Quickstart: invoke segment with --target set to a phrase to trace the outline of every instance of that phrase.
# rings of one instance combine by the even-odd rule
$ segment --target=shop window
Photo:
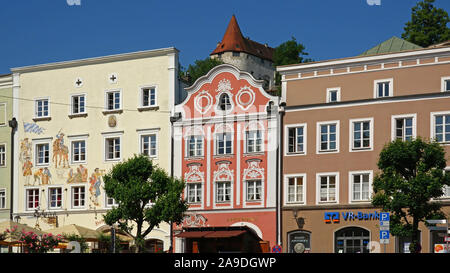
[[[335,253],[369,253],[368,245],[370,241],[370,234],[368,230],[358,227],[349,227],[341,229],[335,232]]]
[[[396,252],[399,253],[410,253],[409,247],[412,241],[412,238],[409,236],[401,236],[397,237],[397,247]],[[421,232],[419,229],[419,238],[421,238]],[[419,242],[422,246],[421,240]],[[422,248],[423,250],[423,245]]]

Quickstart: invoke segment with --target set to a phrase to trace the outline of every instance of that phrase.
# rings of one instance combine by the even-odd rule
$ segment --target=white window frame
[[[339,119],[334,121],[327,121],[317,122],[316,125],[316,153],[319,154],[328,154],[339,153],[340,149],[340,123]],[[335,124],[336,126],[336,149],[334,150],[321,150],[321,126],[326,125],[332,125]]]
[[[63,208],[64,200],[64,191],[63,187],[59,186],[52,186],[47,188],[48,196],[48,209],[51,210],[60,210]],[[52,201],[51,197],[52,193],[51,191],[56,189],[60,189],[61,191],[61,202],[60,206],[54,207],[51,205]]]
[[[450,111],[444,111],[440,112],[431,112],[430,115],[430,137],[432,140],[436,140],[435,129],[436,125],[435,122],[435,118],[436,116],[445,115],[450,115]],[[440,144],[445,145],[450,145],[450,140],[446,141],[448,142],[439,142]],[[445,140],[445,124],[443,127],[444,132],[443,134]],[[449,131],[448,133],[450,133]]]
[[[86,101],[87,96],[86,93],[78,93],[76,94],[71,94],[70,97],[70,113],[68,113],[72,116],[81,115],[87,114]],[[84,99],[84,110],[82,113],[80,110],[80,104],[78,101],[78,113],[74,113],[74,98],[77,97],[83,97]]]
[[[446,90],[446,81],[450,81],[450,76],[445,76],[447,77],[442,77],[441,80],[441,92],[450,92],[450,90]]]
[[[204,136],[202,135],[197,135],[194,134],[186,136],[185,140],[186,150],[186,158],[196,158],[203,157],[204,155],[204,144],[205,146]],[[191,147],[190,149],[191,138],[194,138],[194,155],[191,155]],[[201,149],[198,149],[198,144],[201,143]]]
[[[397,119],[405,119],[412,118],[412,139],[415,139],[417,135],[417,115],[416,113],[412,113],[410,114],[392,115],[391,118],[391,141],[395,141],[397,139],[396,132],[397,129],[396,124]],[[402,139],[404,142],[405,138],[405,132],[404,132],[403,133]],[[403,132],[404,130],[404,128],[403,127]]]
[[[329,103],[334,103],[331,100],[331,93],[332,91],[336,91],[336,101],[334,102],[340,102],[341,100],[341,87],[335,87],[333,88],[327,88],[326,91],[326,102]]]
[[[220,156],[229,156],[234,154],[234,133],[232,132],[224,131],[226,132],[222,132],[214,133],[215,153],[215,155]],[[219,135],[223,135],[225,136],[229,135],[231,136],[231,140],[228,140],[228,138],[225,138],[224,143],[224,153],[219,153]],[[227,148],[226,142],[231,141],[231,152],[229,153],[226,152]]]
[[[6,188],[0,188],[0,209],[5,209],[7,205],[7,199],[6,192]]]
[[[302,123],[298,124],[290,124],[285,126],[285,139],[286,137],[285,146],[285,153],[284,151],[285,156],[300,156],[307,155],[307,123]],[[295,130],[295,145],[294,143],[295,152],[289,152],[289,130],[292,129],[296,129],[300,127],[303,127],[303,151],[297,151],[298,139],[297,130]]]
[[[370,118],[366,118],[350,119],[349,122],[349,152],[356,152],[373,151],[374,143],[373,144],[374,138],[374,119],[375,118],[371,117]],[[369,147],[365,147],[355,148],[354,145],[354,123],[361,123],[364,122],[369,122],[369,127],[370,133],[369,138],[370,136],[369,143]],[[362,135],[362,130],[361,133]]]
[[[260,153],[264,153],[264,131],[258,128],[255,130],[246,130],[244,131],[245,143],[244,147],[245,149],[245,153],[248,154]],[[249,140],[253,140],[254,142],[253,146],[254,150],[253,151],[249,151]],[[256,137],[250,139],[249,136],[250,133],[255,133]],[[257,149],[258,147],[259,146],[259,151],[256,151],[256,147]],[[260,138],[257,137],[258,133],[260,137]],[[258,140],[260,143],[258,146]]]
[[[148,129],[138,129],[136,130],[138,134],[139,153],[143,155],[144,148],[143,150],[144,145],[143,138],[147,136],[155,136],[156,146],[155,154],[153,155],[148,154],[150,155],[144,154],[146,155],[150,158],[152,159],[156,159],[158,158],[159,150],[159,134],[160,128],[152,128]],[[150,152],[150,148],[149,146],[149,150]]]
[[[85,164],[87,163],[88,153],[88,142],[87,140],[89,135],[82,135],[78,136],[68,136],[70,145],[69,156],[70,154],[70,164]],[[76,161],[74,159],[74,148],[73,146],[75,142],[81,142],[84,141],[85,145],[85,159]]]
[[[52,138],[48,138],[44,139],[32,140],[33,150],[33,160],[34,166],[38,167],[43,166],[50,166],[50,164],[52,157]],[[47,144],[49,148],[48,152],[49,154],[48,162],[46,163],[39,163],[38,160],[38,150],[37,146],[40,145],[44,145],[42,144]]]
[[[85,185],[73,185],[70,187],[71,205],[71,209],[74,210],[81,210],[86,208],[87,202],[87,194],[88,196]],[[83,205],[74,206],[75,199],[74,195],[75,195],[74,189],[76,188],[83,188],[84,190],[84,194]]]
[[[106,90],[105,93],[104,97],[105,101],[104,100],[105,105],[104,112],[108,112],[121,111],[123,108],[123,98],[122,89],[113,89],[111,90]],[[119,108],[115,108],[115,102],[113,102],[113,109],[108,109],[109,104],[108,95],[110,93],[119,93]]]
[[[248,202],[262,202],[264,198],[264,180],[262,179],[253,179],[251,180],[246,180],[245,183],[245,201]],[[258,182],[260,183],[259,190],[260,188],[259,196],[260,194],[260,199],[255,199],[253,200],[249,199],[249,188],[251,183],[258,183]],[[258,188],[255,184],[253,196],[255,197],[257,194],[257,188]]]
[[[35,98],[34,101],[34,119],[43,119],[51,117],[51,116],[50,97],[42,97],[38,98]],[[42,110],[42,115],[38,115],[39,114],[38,109],[38,103],[42,101],[47,101],[48,109],[48,113],[47,115],[43,115],[44,114],[44,110]]]
[[[335,204],[339,204],[339,195],[340,197],[339,190],[340,186],[339,185],[339,172],[328,172],[324,173],[316,173],[316,204],[319,205]],[[336,185],[335,190],[335,201],[322,201],[320,200],[321,180],[320,178],[324,176],[335,176],[335,181]],[[327,196],[327,199],[329,199],[329,196]]]
[[[373,191],[372,187],[373,183],[373,170],[361,170],[359,171],[350,171],[348,175],[349,187],[349,202],[352,203],[371,203],[372,198],[371,198]],[[368,191],[369,199],[367,200],[354,200],[354,181],[353,179],[354,175],[369,175],[369,184]]]
[[[39,208],[41,204],[40,196],[41,194],[40,189],[35,187],[31,187],[29,188],[25,188],[25,207],[26,211],[34,211],[34,210]],[[37,207],[31,207],[27,206],[29,205],[28,199],[29,195],[29,191],[36,191],[36,189],[38,193],[37,195],[37,199],[38,203]],[[36,197],[35,195],[32,196]],[[35,202],[35,199],[34,200]]]
[[[283,191],[285,192],[284,205],[287,206],[306,205],[307,203],[307,197],[306,193],[307,189],[307,174],[305,173],[299,173],[297,174],[292,174],[284,175],[285,190]],[[293,201],[289,201],[289,179],[293,179],[292,178],[296,179],[298,178],[302,178],[303,182],[302,189],[303,192],[301,193],[303,201],[299,201],[297,200]],[[297,197],[297,185],[295,188],[295,197]],[[296,186],[297,184],[297,179],[296,181]]]
[[[123,156],[123,140],[122,135],[123,137],[123,132],[115,132],[113,133],[103,133],[103,154],[104,162],[118,162],[122,160]],[[109,139],[113,139],[118,138],[120,143],[120,157],[118,158],[115,157],[111,159],[109,159],[107,155],[108,151],[107,146],[107,140]],[[114,153],[115,155],[115,150]]]
[[[394,95],[394,79],[392,78],[388,78],[390,79],[384,79],[374,80],[374,98],[380,98],[389,97],[393,97]],[[387,96],[384,95],[384,89],[383,92],[383,96],[380,97],[379,95],[378,84],[380,83],[384,83],[387,82],[389,83],[389,95]]]
[[[233,192],[232,181],[215,181],[214,189],[215,193],[214,194],[214,198],[215,204],[227,204],[232,205],[233,201]],[[219,184],[225,184],[225,183],[229,184],[230,193],[229,194],[229,200],[224,200],[226,201],[220,200],[218,200],[219,196],[218,192],[219,190]],[[225,198],[226,194],[226,190],[227,188],[226,186],[222,188],[224,189],[223,195]]]
[[[444,188],[444,192],[443,196],[440,197],[440,199],[450,199],[450,186],[445,185]],[[449,166],[444,169],[444,173],[446,172],[450,172],[450,166]],[[448,195],[445,194],[445,192],[448,192]]]
[[[4,150],[2,151],[0,151],[0,168],[6,168],[7,166],[7,147],[6,143],[0,143],[0,149],[2,146]]]
[[[118,206],[118,204],[114,198],[110,197],[107,196],[106,191],[105,194],[105,208],[113,208]],[[109,204],[109,200],[112,200],[112,204]]]
[[[148,108],[153,108],[158,106],[158,90],[157,85],[149,85],[145,86],[141,86],[140,88],[139,97],[139,107],[137,107],[143,109]],[[154,104],[150,104],[151,101],[150,96],[151,98],[150,91],[149,92],[149,100],[148,98],[149,104],[147,105],[144,104],[144,90],[152,90],[150,89],[154,89]]]
[[[186,183],[186,200],[188,204],[197,205],[202,204],[203,200],[203,183],[201,182],[188,182],[190,183]],[[199,199],[199,201],[190,202],[191,195],[190,192],[190,186],[195,186],[194,193],[195,191],[194,198],[195,200]],[[200,190],[200,193],[197,192]]]
[[[4,111],[2,112],[0,112],[0,115],[2,115],[4,119],[4,123],[0,123],[0,127],[4,127],[8,126],[7,108],[7,103],[0,103],[0,109],[4,109]]]

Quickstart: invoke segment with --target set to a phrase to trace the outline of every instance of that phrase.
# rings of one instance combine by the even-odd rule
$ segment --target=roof
[[[257,42],[244,37],[237,22],[235,15],[233,15],[229,23],[221,42],[217,45],[216,49],[209,55],[213,55],[221,53],[233,51],[236,52],[244,52],[273,62],[273,55],[274,49],[265,44],[261,44]]]
[[[188,228],[184,228],[182,233],[175,235],[175,237],[184,238],[227,238],[236,237],[241,235],[245,233],[248,233],[259,238],[254,231],[246,226],[231,226],[227,227],[210,227]]]
[[[389,53],[393,53],[397,52],[413,50],[418,49],[422,49],[422,47],[407,41],[399,38],[395,36],[393,36],[393,37],[370,49],[361,54],[360,56],[375,55]]]

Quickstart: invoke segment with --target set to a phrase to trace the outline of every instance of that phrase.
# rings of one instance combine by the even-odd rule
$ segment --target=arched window
[[[232,106],[230,100],[230,98],[228,94],[225,93],[221,95],[219,99],[219,109],[223,111],[225,111],[230,110]]]
[[[370,240],[370,233],[368,230],[358,227],[346,227],[335,232],[335,253],[369,253],[369,249],[367,247]]]
[[[163,251],[163,245],[164,245],[163,241],[156,239],[150,239],[145,242],[145,249],[147,253],[162,253]]]

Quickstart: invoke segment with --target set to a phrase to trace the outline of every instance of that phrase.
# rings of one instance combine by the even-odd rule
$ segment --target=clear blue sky
[[[66,0],[11,0],[0,3],[0,74],[9,73],[9,68],[31,65],[85,58],[167,47],[175,47],[180,50],[180,63],[186,67],[197,59],[204,59],[214,50],[216,45],[221,39],[232,15],[235,14],[243,34],[260,43],[266,43],[274,47],[294,36],[297,40],[305,45],[310,57],[316,61],[357,55],[394,35],[400,37],[406,22],[410,20],[411,9],[419,0],[381,0],[381,6],[369,6],[366,0],[237,0],[222,1],[206,0],[171,0],[81,0],[81,6],[69,6]],[[450,13],[450,0],[436,0],[435,5]]]

